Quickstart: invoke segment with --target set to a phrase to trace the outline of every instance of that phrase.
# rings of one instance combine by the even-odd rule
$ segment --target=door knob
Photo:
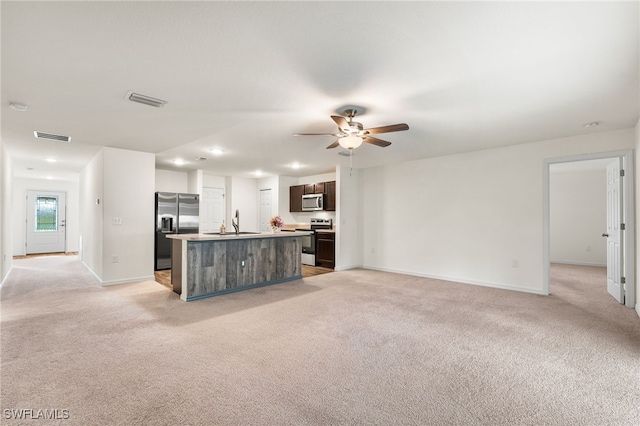
[[[609,237],[609,234],[608,233],[604,233],[603,232],[602,237]]]

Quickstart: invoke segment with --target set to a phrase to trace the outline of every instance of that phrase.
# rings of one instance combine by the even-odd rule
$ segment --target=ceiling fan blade
[[[409,130],[409,126],[404,123],[400,123],[402,124],[397,124],[378,127],[367,129],[364,131],[369,133],[367,134],[376,134],[393,132]]]
[[[376,138],[370,136],[366,136],[363,138],[363,142],[369,143],[380,147],[386,147],[392,144],[390,142]]]
[[[350,126],[348,122],[344,117],[340,116],[332,115],[331,117],[336,123],[341,130],[346,131],[350,130]]]
[[[335,142],[328,146],[327,147],[326,149],[330,149],[335,148],[338,146],[339,146],[339,142],[337,139]]]
[[[342,134],[334,133],[294,133],[293,136],[334,136],[339,137],[337,136],[342,136]]]

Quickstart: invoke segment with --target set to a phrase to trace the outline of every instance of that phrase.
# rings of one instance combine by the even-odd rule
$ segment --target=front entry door
[[[623,270],[623,230],[621,225],[623,212],[622,207],[622,189],[621,168],[622,158],[617,158],[607,166],[607,231],[604,235],[607,239],[607,291],[620,303],[624,303],[624,286],[622,282]]]
[[[27,227],[26,244],[26,254],[65,252],[66,247],[65,198],[65,192],[39,191],[27,191],[27,206],[26,210],[27,214],[26,223]]]

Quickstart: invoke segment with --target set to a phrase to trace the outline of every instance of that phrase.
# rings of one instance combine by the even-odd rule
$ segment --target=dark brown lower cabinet
[[[327,232],[317,231],[316,246],[316,265],[319,266],[333,269],[335,266],[335,233],[331,232]]]

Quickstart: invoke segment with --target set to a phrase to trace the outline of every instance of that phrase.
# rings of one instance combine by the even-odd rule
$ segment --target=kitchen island
[[[303,231],[293,232],[259,233],[195,234],[171,234],[166,236],[172,240],[172,264],[171,277],[173,289],[184,302],[267,285],[275,284],[302,278],[301,252],[302,244],[302,236],[309,234]]]

